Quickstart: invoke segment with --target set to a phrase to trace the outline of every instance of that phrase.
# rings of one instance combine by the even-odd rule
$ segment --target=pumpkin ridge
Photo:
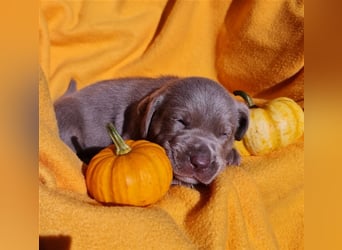
[[[114,193],[115,184],[116,184],[114,180],[115,176],[115,167],[112,167],[111,166],[110,177],[110,186],[111,200],[115,200],[115,191]],[[115,164],[116,159],[117,158],[113,159],[113,163],[112,163],[113,165],[112,166]]]
[[[156,176],[165,175],[160,167],[157,167],[153,169],[154,174],[153,178],[159,182],[154,186],[158,187],[159,196],[162,195],[163,188],[163,184],[165,184],[158,178],[156,178]],[[155,151],[153,155],[154,158],[152,159],[155,161],[157,160],[159,162],[162,160],[159,156],[158,158],[159,148],[155,148],[154,151]],[[149,157],[152,158],[152,155]]]
[[[281,121],[279,121],[274,117],[278,115],[279,115],[279,109],[274,108],[273,105],[274,102],[270,101],[266,106],[266,110],[269,112],[266,112],[272,122],[273,126],[273,132],[274,134],[269,137],[274,138],[272,142],[272,147],[271,145],[270,150],[274,150],[277,146],[282,144],[282,133],[283,131],[279,129],[279,126],[278,126]]]
[[[96,199],[98,197],[97,184],[97,165],[100,161],[101,163],[101,158],[97,157],[95,157],[92,159],[92,164],[91,164],[89,164],[87,169],[86,176],[87,183],[89,188],[88,189],[91,196]],[[97,163],[95,164],[93,164],[93,163]]]
[[[108,157],[107,160],[107,169],[106,174],[110,176],[113,168],[110,166],[113,166],[115,161],[116,161],[116,158]],[[102,187],[102,189],[106,196],[105,195],[106,202],[110,202],[108,201],[112,200],[112,188],[110,189],[105,189],[105,191]],[[107,184],[111,186],[112,184],[112,178],[104,178],[108,180]]]
[[[117,201],[121,203],[125,204],[128,202],[125,200],[130,200],[131,196],[129,190],[131,189],[130,187],[132,183],[129,183],[129,180],[135,178],[132,178],[131,173],[126,170],[132,167],[130,163],[129,158],[132,152],[128,154],[124,156],[126,157],[122,157],[118,158],[116,162],[117,166],[120,166],[120,168],[116,168],[116,174],[115,174],[118,187],[116,188],[118,189],[116,202]]]
[[[156,176],[156,170],[159,168],[154,166],[153,162],[156,160],[152,157],[151,152],[151,148],[149,148],[149,154],[145,154],[137,151],[135,152],[140,154],[139,158],[144,158],[147,160],[139,159],[142,161],[146,162],[143,167],[145,171],[139,171],[139,176],[142,181],[143,179],[143,181],[139,186],[140,189],[144,188],[144,197],[139,201],[144,203],[147,202],[149,196],[153,197],[151,198],[151,203],[155,202],[155,196],[151,195],[149,194],[153,194],[155,191],[152,187],[157,186],[155,182],[155,181],[159,179],[157,174]],[[157,195],[160,196],[160,193]],[[147,184],[145,185],[142,184]]]
[[[296,120],[295,133],[293,133],[293,140],[295,140],[299,138],[302,133],[304,129],[302,124],[304,124],[304,114],[302,108],[294,101],[290,99],[286,98],[286,100],[284,97],[284,101],[286,101],[288,105],[287,105],[288,107],[291,111],[293,115],[295,122]]]
[[[114,159],[109,158],[108,156],[100,160],[98,164],[106,166],[104,167],[98,168],[96,181],[97,185],[98,194],[101,198],[103,202],[108,202],[109,198],[107,193],[105,189],[103,187],[107,186],[109,181],[108,182],[108,178],[102,178],[102,176],[107,176],[110,171],[110,167]]]
[[[287,113],[289,122],[287,123],[288,127],[287,131],[288,135],[288,140],[283,142],[282,143],[283,146],[286,146],[296,139],[297,133],[298,132],[297,125],[298,125],[297,116],[293,109],[292,108],[293,102],[288,100],[287,98],[284,98],[281,100],[284,106],[286,106],[287,110]],[[291,121],[293,122],[290,122]]]
[[[140,161],[147,162],[144,165],[145,171],[140,171],[140,179],[145,180],[150,182],[148,183],[144,182],[144,191],[145,197],[139,201],[145,204],[146,202],[153,203],[160,199],[162,195],[164,195],[168,189],[169,185],[165,187],[166,183],[171,183],[171,179],[168,178],[167,181],[162,181],[166,178],[163,178],[163,180],[157,176],[165,176],[169,177],[171,175],[164,169],[168,168],[172,168],[163,148],[160,146],[155,144],[143,143],[138,146],[142,146],[145,144],[144,149],[136,150],[135,153],[139,155]],[[147,144],[148,146],[149,154],[144,153]],[[164,166],[165,162],[167,167],[159,167]],[[145,173],[149,173],[146,175],[141,175]]]
[[[285,118],[286,124],[282,130],[283,134],[282,135],[281,146],[286,146],[288,145],[297,139],[298,139],[298,135],[302,134],[303,130],[298,127],[304,122],[300,122],[300,117],[302,113],[302,111],[300,107],[291,99],[285,97],[281,97],[276,99],[275,100],[279,106],[278,109],[283,112],[282,116]]]
[[[269,139],[269,135],[273,129],[273,123],[271,123],[266,110],[262,108],[256,108],[252,114],[251,112],[251,118],[254,122],[248,130],[246,135],[247,135],[248,140],[244,138],[248,150],[254,154],[258,154],[271,147],[272,147],[271,141]]]
[[[162,193],[166,192],[171,184],[173,176],[172,173],[172,167],[170,163],[168,158],[162,157],[159,155],[156,156],[160,159],[159,160],[163,162],[163,165],[169,165],[169,168],[164,168],[159,170],[164,172],[162,174],[167,176],[168,183],[161,183],[165,185],[160,185],[160,187],[165,187],[166,190],[163,189],[165,188],[161,188],[161,193]]]

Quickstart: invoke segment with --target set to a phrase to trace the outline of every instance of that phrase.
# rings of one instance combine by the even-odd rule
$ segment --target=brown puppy
[[[207,78],[197,77],[180,78],[174,77],[162,77],[160,78],[127,78],[104,81],[94,84],[77,91],[75,82],[71,81],[68,91],[61,97],[54,104],[60,135],[67,145],[86,163],[102,148],[107,146],[112,142],[106,131],[106,124],[111,121],[125,139],[146,139],[159,144],[164,147],[172,163],[174,175],[173,183],[184,184],[209,184],[226,165],[240,165],[240,156],[233,147],[234,140],[240,140],[247,130],[249,121],[249,112],[247,106],[233,99],[227,91],[221,85]]]

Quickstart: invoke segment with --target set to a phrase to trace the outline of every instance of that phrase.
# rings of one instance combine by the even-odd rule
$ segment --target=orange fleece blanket
[[[304,106],[304,54],[303,43],[304,3],[300,1],[281,0],[277,1],[170,1],[97,1],[83,0],[75,1],[41,1],[39,30],[40,35],[39,130],[39,219],[40,247],[44,249],[236,249],[304,249],[304,169],[303,138],[296,143],[263,156],[244,156],[240,167],[227,167],[212,184],[204,188],[196,189],[180,186],[172,186],[165,197],[157,203],[147,207],[104,206],[91,199],[87,194],[81,163],[74,153],[59,139],[56,120],[52,104],[66,89],[71,77],[77,80],[79,89],[100,80],[125,76],[157,76],[161,75],[204,76],[218,81],[231,91],[241,89],[248,91],[252,96],[265,99],[280,96],[289,96]]]

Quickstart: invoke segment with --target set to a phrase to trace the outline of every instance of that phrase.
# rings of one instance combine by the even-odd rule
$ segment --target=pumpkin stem
[[[112,123],[108,123],[107,126],[108,133],[116,147],[116,155],[123,155],[129,153],[131,150],[131,148],[127,145],[123,139],[117,131],[115,127]]]
[[[252,98],[245,92],[241,90],[232,91],[234,92],[232,93],[236,96],[241,96],[247,104],[249,108],[255,108],[257,107],[254,102]]]

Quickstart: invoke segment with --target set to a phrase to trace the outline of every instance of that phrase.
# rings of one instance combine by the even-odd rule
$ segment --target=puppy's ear
[[[235,140],[241,140],[246,132],[248,128],[249,124],[249,110],[246,104],[236,101],[237,105],[238,115],[238,125],[237,129],[235,133]]]
[[[138,117],[141,117],[140,132],[142,137],[145,138],[147,137],[152,118],[157,109],[159,108],[164,99],[166,90],[166,86],[156,90],[149,95],[144,98],[139,102],[137,107]]]

